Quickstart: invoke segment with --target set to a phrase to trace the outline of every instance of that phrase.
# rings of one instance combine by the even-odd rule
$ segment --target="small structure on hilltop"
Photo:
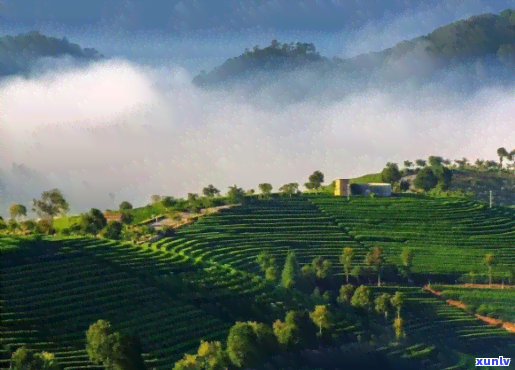
[[[337,196],[364,195],[374,194],[378,196],[391,196],[392,192],[392,188],[391,184],[387,183],[375,183],[353,184],[349,184],[349,179],[336,179],[335,182],[334,195]]]
[[[336,179],[335,182],[335,186],[334,195],[337,196],[345,196],[349,195],[349,190],[350,192],[349,185],[349,179]]]

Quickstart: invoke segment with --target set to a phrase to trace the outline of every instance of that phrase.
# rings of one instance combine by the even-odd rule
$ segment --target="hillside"
[[[42,57],[58,57],[66,55],[85,60],[97,60],[105,57],[92,48],[88,48],[82,49],[79,45],[70,43],[66,38],[61,39],[45,36],[36,31],[32,31],[24,34],[23,33],[16,36],[5,36],[0,38],[0,76],[4,76],[27,72],[33,62]]]
[[[335,72],[339,70],[352,72],[380,67],[390,62],[402,59],[415,52],[419,53],[418,62],[424,62],[432,65],[436,68],[444,67],[452,61],[461,63],[478,58],[493,56],[503,61],[512,59],[514,55],[515,31],[515,18],[513,11],[509,9],[498,15],[488,13],[471,17],[465,20],[461,20],[436,29],[429,34],[409,40],[405,40],[392,47],[379,52],[374,52],[363,54],[347,59],[334,58],[330,60],[319,55],[316,51],[315,44],[297,43],[296,48],[291,44],[282,44],[273,39],[271,45],[262,49],[256,46],[252,52],[248,50],[239,56],[228,60],[209,73],[202,72],[192,80],[193,84],[200,86],[207,86],[231,81],[237,78],[244,78],[257,71],[284,70],[290,70],[309,65],[315,70],[319,71],[321,76],[330,71]]]
[[[405,291],[408,297],[407,305],[402,310],[408,336],[398,345],[392,344],[392,328],[380,318],[359,315],[335,302],[308,295],[315,285],[323,292],[338,290],[344,279],[339,257],[344,246],[356,250],[353,265],[365,267],[364,257],[372,245],[382,245],[386,261],[395,270],[402,247],[409,246],[415,251],[413,264],[414,280],[439,279],[444,281],[473,267],[482,272],[481,259],[485,252],[484,241],[488,239],[489,251],[503,256],[503,264],[514,265],[513,242],[515,215],[506,209],[487,210],[479,203],[456,199],[433,199],[410,195],[376,198],[353,197],[350,202],[327,195],[308,194],[289,197],[274,196],[270,200],[250,198],[243,204],[205,216],[196,223],[177,230],[176,235],[152,244],[137,245],[88,237],[54,237],[38,242],[15,237],[1,239],[2,251],[2,323],[3,364],[7,364],[9,351],[5,344],[27,343],[31,348],[53,352],[66,369],[82,369],[91,365],[84,351],[84,332],[91,323],[101,318],[110,320],[118,329],[140,335],[143,344],[144,358],[149,368],[168,369],[186,352],[195,352],[201,339],[222,341],[235,321],[256,321],[271,324],[292,309],[313,308],[315,304],[329,304],[337,315],[332,339],[338,348],[344,343],[383,362],[389,363],[392,369],[470,369],[475,355],[495,353],[509,355],[515,339],[502,329],[485,324],[463,311],[448,305],[417,287],[403,287],[404,279],[386,273],[383,278],[395,285],[372,289],[374,296],[385,291]],[[332,276],[310,283],[301,283],[297,288],[288,291],[266,281],[256,262],[256,256],[263,250],[268,251],[282,267],[288,250],[294,250],[302,267],[317,257],[333,261]],[[351,280],[360,283],[376,280],[372,272],[364,272]],[[353,356],[341,351],[333,355],[341,362]],[[375,338],[370,346],[357,342],[358,337]],[[275,359],[275,369],[291,354],[285,353]],[[494,272],[494,281],[499,279],[500,269]]]

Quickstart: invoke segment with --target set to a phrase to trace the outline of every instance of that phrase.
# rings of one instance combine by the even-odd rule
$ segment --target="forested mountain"
[[[319,62],[315,67],[322,72],[337,69],[347,71],[377,68],[409,56],[413,57],[422,63],[430,63],[437,68],[445,66],[453,61],[458,63],[485,57],[493,57],[503,61],[510,61],[514,55],[515,33],[515,11],[510,8],[497,15],[489,13],[471,17],[465,20],[461,20],[436,29],[428,35],[421,36],[407,41],[403,41],[392,47],[379,52],[373,52],[359,55],[350,59],[327,58],[320,55],[313,44],[301,43],[282,44],[274,39],[269,47],[261,49],[256,44],[252,51],[246,50],[242,55],[230,59],[209,73],[202,72],[193,79],[193,83],[198,86],[218,83],[245,76],[248,72],[276,69],[287,69],[299,67],[314,62]]]
[[[24,34],[20,34],[16,36],[5,36],[0,38],[0,76],[5,76],[27,71],[32,63],[38,59],[44,57],[57,57],[67,55],[83,59],[100,59],[105,57],[92,48],[88,48],[82,49],[79,45],[70,43],[66,38],[60,39],[53,37],[49,37],[42,35],[37,31],[33,31]]]

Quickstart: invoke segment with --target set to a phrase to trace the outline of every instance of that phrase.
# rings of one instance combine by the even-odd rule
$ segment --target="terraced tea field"
[[[275,257],[280,267],[284,263],[288,250],[295,250],[300,265],[309,263],[316,257],[321,256],[333,263],[335,274],[342,274],[342,268],[339,259],[342,249],[347,246],[355,248],[358,259],[363,258],[366,251],[344,230],[340,228],[332,217],[324,214],[304,197],[294,197],[271,200],[256,200],[252,203],[225,210],[201,219],[190,227],[180,230],[177,235],[183,240],[182,244],[178,244],[173,248],[177,252],[184,251],[193,256],[228,265],[246,271],[261,274],[254,258],[262,251],[266,250]]]
[[[461,301],[467,305],[474,305],[476,308],[482,305],[490,306],[488,308],[488,312],[495,312],[494,317],[502,319],[504,321],[515,322],[515,289],[495,289],[479,288],[461,287],[449,285],[435,286],[440,291],[442,291],[445,298],[457,300]]]
[[[66,348],[59,352],[62,364],[68,369],[80,369],[91,364],[84,355],[84,344],[85,332],[91,323],[99,319],[108,319],[119,329],[138,334],[142,338],[150,368],[170,368],[183,352],[197,348],[201,337],[216,339],[226,338],[230,324],[210,315],[187,302],[171,296],[132,275],[119,271],[92,259],[88,255],[75,250],[46,253],[31,257],[23,263],[3,260],[2,271],[2,297],[3,303],[1,315],[3,332],[2,343],[26,343],[53,353],[58,349],[53,343],[66,343]]]
[[[467,273],[473,269],[486,272],[482,259],[486,253],[494,253],[503,265],[515,266],[515,218],[512,210],[499,208],[490,210],[480,203],[461,200],[434,199],[403,196],[376,198],[354,197],[349,201],[324,194],[308,196],[310,202],[318,206],[327,217],[332,217],[351,235],[364,246],[369,247],[375,245],[381,245],[387,260],[394,263],[400,263],[400,254],[403,247],[411,247],[414,251],[413,271],[423,274]]]

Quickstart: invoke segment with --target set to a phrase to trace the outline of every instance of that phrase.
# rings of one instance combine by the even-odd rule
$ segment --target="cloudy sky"
[[[329,181],[338,177],[353,177],[381,170],[385,163],[441,155],[447,158],[495,159],[498,146],[515,147],[512,119],[514,115],[513,67],[496,63],[473,64],[439,71],[430,82],[419,78],[432,67],[409,57],[371,75],[343,74],[320,80],[309,69],[278,75],[262,74],[259,85],[249,80],[228,90],[205,91],[191,86],[191,80],[201,69],[209,70],[257,44],[266,47],[272,38],[284,42],[313,42],[323,56],[347,57],[388,48],[403,40],[426,34],[438,27],[478,14],[515,8],[515,1],[217,1],[124,1],[0,0],[0,36],[36,30],[47,36],[64,37],[84,48],[93,47],[112,59],[84,66],[69,58],[39,60],[28,79],[12,75],[0,80],[0,213],[5,216],[12,201],[27,205],[43,191],[58,186],[69,200],[73,214],[94,208],[114,208],[125,199],[137,206],[146,205],[151,194],[183,196],[212,183],[224,192],[233,183],[244,188],[256,188],[259,182],[271,182],[275,188],[286,182],[304,183],[313,170],[321,170]]]

